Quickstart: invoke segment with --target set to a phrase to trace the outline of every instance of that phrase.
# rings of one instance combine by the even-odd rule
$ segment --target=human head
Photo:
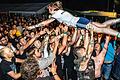
[[[43,57],[42,56],[42,52],[43,53],[41,49],[39,49],[35,48],[35,50],[33,56],[38,59],[39,58]]]
[[[94,50],[95,48],[95,51],[100,51],[101,49],[100,43],[96,43],[95,46]]]
[[[14,57],[14,53],[13,52],[10,48],[6,47],[2,47],[4,48],[0,49],[0,56],[4,58],[10,58]]]
[[[77,56],[80,57],[85,56],[86,50],[84,47],[76,47],[74,51]]]
[[[1,40],[0,41],[1,41],[1,45],[6,46],[8,43],[8,37],[6,36],[2,36]]]
[[[20,44],[22,45],[26,45],[27,41],[26,43],[26,40],[23,38],[20,39]]]
[[[64,9],[62,7],[62,2],[58,1],[55,2],[51,3],[48,5],[48,7],[49,13],[53,14],[55,10],[56,11],[60,9]]]
[[[39,66],[35,58],[34,57],[30,57],[26,59],[25,62],[22,63],[20,71],[21,71],[22,77],[23,79],[28,80],[35,80],[37,78],[37,74],[39,71]]]

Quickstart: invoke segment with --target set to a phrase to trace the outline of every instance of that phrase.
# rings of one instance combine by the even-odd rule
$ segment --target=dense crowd
[[[39,16],[29,16],[25,17],[25,16],[5,14],[0,14],[0,67],[0,80],[12,80],[16,79],[21,80],[101,80],[104,78],[105,80],[109,80],[111,79],[116,80],[120,80],[120,49],[120,45],[117,41],[118,38],[110,35],[98,33],[95,33],[91,28],[90,30],[78,28],[70,27],[68,25],[55,21],[43,27],[38,27],[30,30],[29,27],[33,25],[35,25],[44,20],[44,18]]]

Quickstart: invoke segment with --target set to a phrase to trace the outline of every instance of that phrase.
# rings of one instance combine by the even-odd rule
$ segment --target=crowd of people
[[[46,19],[39,16],[28,16],[30,17],[12,15],[8,14],[0,14],[0,68],[0,80],[54,80],[104,80],[102,79],[109,80],[111,79],[116,80],[120,80],[120,49],[120,45],[118,41],[116,40],[120,37],[116,30],[115,35],[113,29],[108,29],[112,31],[113,31],[109,36],[109,32],[105,34],[97,32],[95,29],[100,30],[95,27],[93,28],[69,27],[73,24],[69,23],[65,24],[64,22],[60,22],[52,20],[51,22],[47,22],[51,24],[45,24],[43,27],[43,23],[48,23],[43,21]],[[85,21],[84,25],[87,25],[88,22]],[[96,22],[92,24],[96,25]],[[55,14],[53,17],[56,18]],[[86,20],[84,17],[83,21]],[[51,10],[51,4],[49,7],[50,7]],[[91,25],[87,27],[91,27]],[[77,24],[80,26],[82,25]]]

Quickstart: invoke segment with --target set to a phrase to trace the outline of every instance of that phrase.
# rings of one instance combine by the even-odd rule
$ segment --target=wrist
[[[63,33],[67,35],[69,33],[65,32]]]
[[[53,76],[57,75],[57,73],[53,73],[52,72]]]

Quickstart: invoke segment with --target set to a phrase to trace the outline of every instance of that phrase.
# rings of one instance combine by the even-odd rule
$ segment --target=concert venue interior
[[[120,0],[0,0],[0,80],[120,80]]]

